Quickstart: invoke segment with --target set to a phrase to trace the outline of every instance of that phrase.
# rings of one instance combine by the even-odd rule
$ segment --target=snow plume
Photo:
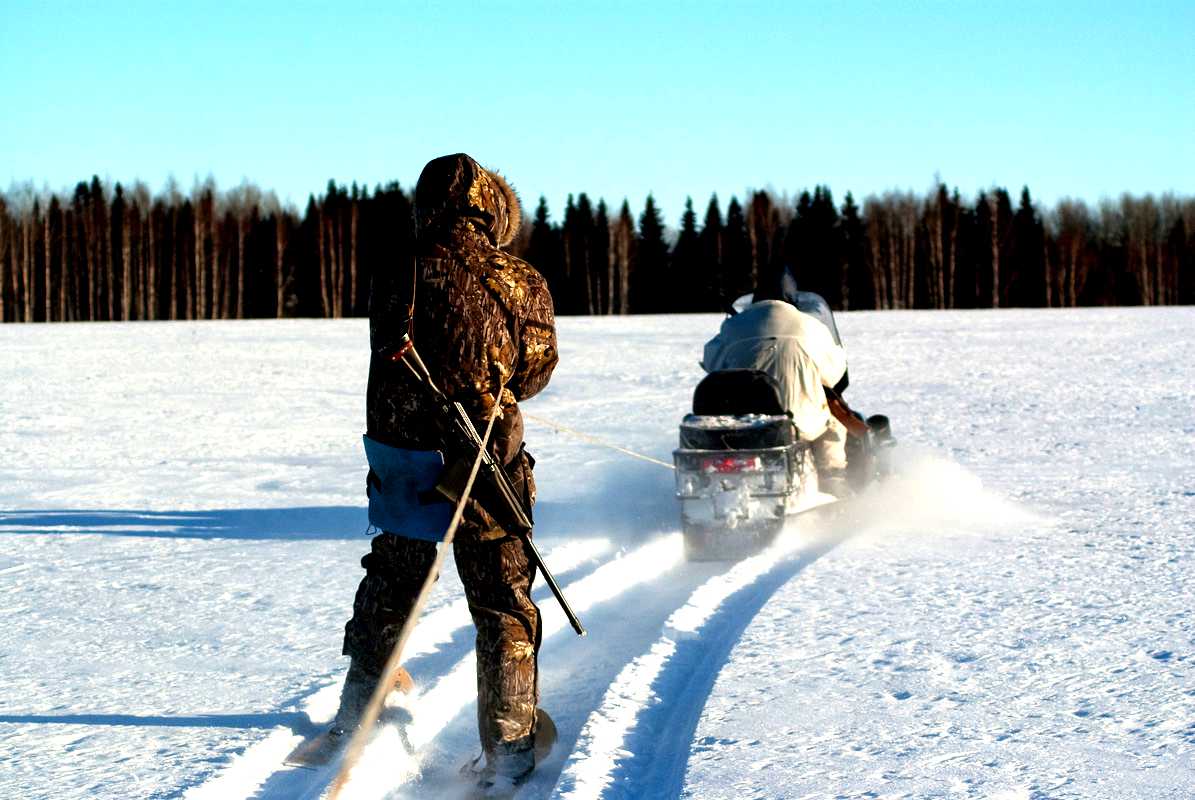
[[[552,536],[601,537],[632,548],[650,536],[675,530],[678,516],[673,472],[657,465],[631,460],[616,453],[607,458],[603,453],[599,460],[552,471],[543,468],[537,475],[540,499],[536,506],[536,530]]]
[[[946,531],[980,533],[1014,524],[1023,524],[1040,520],[1036,515],[985,487],[978,476],[956,462],[929,449],[901,445],[892,451],[892,475],[864,490],[849,506],[847,511],[855,529],[862,533],[891,533],[914,534]]]

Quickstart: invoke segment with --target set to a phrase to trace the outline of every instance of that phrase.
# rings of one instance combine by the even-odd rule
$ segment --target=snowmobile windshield
[[[824,324],[830,331],[836,344],[841,347],[842,343],[830,306],[820,295],[813,292],[794,290],[788,291],[787,286],[783,299],[793,305],[800,311],[816,318]]]

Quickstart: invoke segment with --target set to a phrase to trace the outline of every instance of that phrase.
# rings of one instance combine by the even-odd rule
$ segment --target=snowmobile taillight
[[[702,462],[702,472],[727,473],[752,472],[763,470],[762,459],[758,456],[741,456],[728,455],[724,456],[705,458]]]

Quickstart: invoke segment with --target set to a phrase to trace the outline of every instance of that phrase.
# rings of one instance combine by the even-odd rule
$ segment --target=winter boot
[[[486,759],[486,764],[479,776],[474,796],[478,798],[511,798],[517,787],[529,777],[535,768],[536,760],[533,744],[525,741],[499,743]]]
[[[470,765],[461,770],[463,774],[473,774],[478,779],[472,798],[500,799],[512,797],[519,786],[529,778],[538,763],[543,763],[557,740],[557,731],[554,721],[542,708],[537,708],[535,732],[529,745],[526,741],[500,743],[488,757],[480,756]],[[486,766],[477,769],[484,758]]]
[[[375,689],[379,677],[369,674],[354,660],[350,665],[341,694],[339,708],[329,732],[330,736],[339,737],[352,734],[358,727]],[[397,671],[391,691],[397,690],[407,694],[413,687],[413,682],[407,670],[400,667]]]

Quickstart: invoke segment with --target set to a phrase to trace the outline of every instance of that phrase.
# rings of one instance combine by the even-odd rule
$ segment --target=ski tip
[[[392,683],[392,690],[396,690],[404,694],[410,694],[414,688],[414,682],[409,672],[403,667],[398,667],[395,673],[394,679]]]
[[[315,736],[303,740],[289,753],[283,761],[284,765],[292,767],[314,770],[319,769],[334,761],[345,741],[345,736],[333,736],[330,731],[325,731]]]

